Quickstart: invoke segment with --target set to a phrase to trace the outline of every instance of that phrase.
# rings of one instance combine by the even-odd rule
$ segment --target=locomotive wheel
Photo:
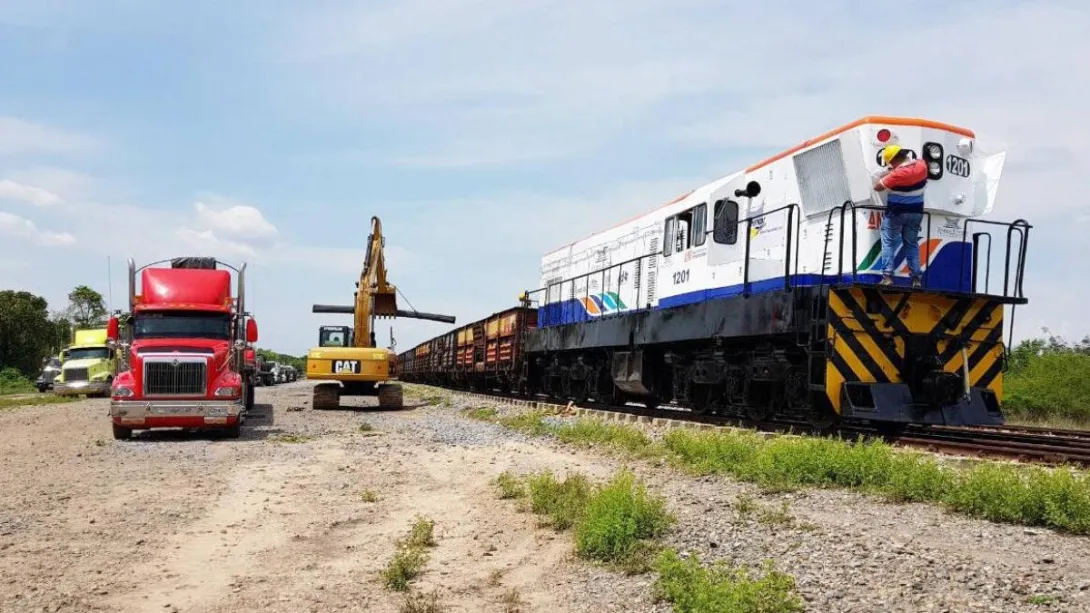
[[[840,417],[834,410],[828,401],[824,396],[818,396],[807,416],[808,423],[819,431],[823,432],[830,429],[840,421]]]
[[[312,408],[316,410],[322,410],[335,409],[339,408],[340,390],[340,385],[337,383],[321,383],[314,386],[313,391]]]
[[[403,391],[401,385],[397,384],[384,384],[378,386],[378,396],[379,408],[388,409],[399,409],[403,408]]]
[[[712,406],[715,394],[715,387],[708,385],[692,385],[690,392],[690,396],[691,412],[696,415],[705,415],[712,411]]]

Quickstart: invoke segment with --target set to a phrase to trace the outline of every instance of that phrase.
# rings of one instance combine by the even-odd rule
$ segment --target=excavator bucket
[[[394,317],[397,313],[397,306],[396,295],[393,293],[376,292],[374,296],[373,316],[382,317]]]

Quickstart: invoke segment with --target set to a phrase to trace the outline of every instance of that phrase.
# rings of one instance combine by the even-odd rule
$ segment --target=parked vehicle
[[[141,288],[137,294],[135,264],[129,259],[129,310],[121,316],[126,319],[126,334],[121,343],[124,365],[113,384],[110,411],[114,439],[128,439],[134,429],[175,428],[216,429],[233,438],[239,437],[246,412],[253,408],[253,387],[246,380],[246,354],[258,337],[257,322],[245,311],[244,292],[245,263],[238,269],[213,258],[183,257],[170,260],[170,268],[153,267],[157,262],[141,267]],[[111,317],[107,334],[112,341],[119,337],[119,317]],[[231,270],[237,276],[237,295],[231,296]]]
[[[54,356],[43,361],[43,367],[41,372],[35,383],[38,391],[43,393],[48,390],[52,390],[54,386],[54,379],[60,375],[62,363],[60,356]]]
[[[118,369],[118,361],[114,343],[108,339],[106,328],[75,330],[72,344],[61,352],[61,363],[60,374],[53,380],[53,392],[58,395],[67,396],[72,395],[109,396],[110,388]]]

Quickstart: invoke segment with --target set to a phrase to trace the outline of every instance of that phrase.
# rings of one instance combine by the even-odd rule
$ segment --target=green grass
[[[375,491],[368,489],[360,493],[360,497],[361,501],[368,503],[372,503],[380,501],[379,495]]]
[[[1003,522],[1046,527],[1079,534],[1090,534],[1090,474],[1068,470],[982,462],[967,468],[945,467],[927,454],[897,451],[879,440],[853,444],[827,439],[780,437],[767,439],[745,432],[696,432],[675,429],[664,437],[665,448],[680,466],[701,474],[727,474],[774,491],[788,490],[800,487],[840,487],[881,495],[893,501],[911,501],[937,503],[964,515]]]
[[[484,421],[493,421],[498,415],[497,409],[490,407],[481,407],[464,410],[464,414],[469,418]]]
[[[777,571],[771,563],[766,563],[761,576],[755,577],[745,568],[729,566],[721,562],[710,566],[703,566],[697,557],[693,556],[683,559],[674,550],[666,550],[656,558],[654,566],[659,575],[655,585],[657,596],[672,603],[675,613],[796,613],[804,610],[801,598],[797,594],[794,580],[790,575]]]
[[[651,439],[639,429],[621,425],[604,423],[596,420],[581,419],[554,429],[555,434],[559,440],[579,446],[589,447],[596,446],[602,446],[619,450],[635,456],[653,456],[655,452]]]
[[[658,550],[657,541],[676,520],[667,510],[664,498],[649,494],[644,486],[628,471],[621,471],[605,484],[595,485],[584,474],[572,473],[559,480],[550,470],[524,476],[525,487],[509,487],[501,493],[501,498],[524,498],[530,511],[542,518],[539,525],[552,527],[558,531],[573,530],[575,553],[581,558],[607,564],[629,573],[643,572],[648,569],[651,556]],[[518,477],[505,473],[507,482],[518,482]]]
[[[844,488],[880,496],[892,502],[917,502],[937,504],[963,515],[1002,522],[1043,527],[1078,534],[1090,534],[1090,473],[1070,469],[980,462],[968,467],[943,464],[930,454],[900,450],[880,440],[851,441],[823,438],[787,436],[765,437],[749,431],[676,429],[666,433],[660,441],[654,441],[636,427],[582,418],[561,424],[544,421],[548,414],[540,410],[504,417],[482,412],[480,418],[529,434],[552,437],[569,444],[618,452],[628,457],[663,460],[695,475],[722,474],[759,485],[764,491],[789,491],[807,487]],[[547,480],[536,485],[540,488],[551,487]],[[559,522],[571,521],[561,516]]]
[[[392,590],[402,592],[408,591],[410,582],[421,574],[427,564],[429,557],[428,549],[436,545],[433,534],[435,522],[425,517],[419,517],[414,522],[407,537],[397,542],[395,554],[381,573],[381,577],[385,585]]]
[[[411,529],[410,534],[406,542],[407,546],[414,548],[426,548],[435,546],[436,542],[434,538],[434,521],[424,517],[419,517],[414,523]]]
[[[563,480],[559,480],[549,471],[531,474],[526,481],[530,510],[535,514],[543,517],[541,525],[550,525],[558,531],[567,530],[574,525],[585,510],[592,490],[592,485],[588,478],[578,472],[567,476]]]
[[[667,511],[664,498],[649,495],[644,485],[638,482],[630,472],[622,471],[609,482],[597,490],[590,496],[575,528],[575,548],[578,555],[584,558],[615,564],[629,563],[629,567],[638,566],[648,551],[645,545],[661,537],[676,519]]]
[[[495,418],[494,421],[499,424],[516,431],[535,436],[540,436],[556,432],[556,426],[545,421],[544,418],[551,413],[540,410],[535,410],[529,412]]]
[[[422,572],[428,561],[428,553],[420,548],[399,547],[391,560],[382,572],[382,579],[388,588],[395,591],[404,592],[408,590],[410,582]]]
[[[626,573],[656,572],[656,592],[659,597],[672,602],[676,613],[794,613],[803,610],[791,576],[767,567],[762,576],[753,579],[745,569],[730,568],[720,564],[710,567],[703,566],[694,558],[683,561],[675,551],[661,548],[660,540],[677,520],[667,509],[665,498],[649,493],[646,488],[630,471],[622,470],[605,483],[595,486],[583,474],[573,473],[561,479],[547,471],[524,476],[525,489],[511,488],[505,491],[518,492],[533,512],[547,518],[543,523],[561,529],[572,528],[575,553],[579,558],[603,564]],[[519,479],[506,471],[500,478],[509,482]]]
[[[517,499],[522,498],[527,493],[524,484],[512,473],[505,471],[498,476],[495,482],[500,491],[500,499]]]
[[[11,397],[0,397],[0,411],[24,407],[69,403],[81,399],[77,396],[58,396],[51,394],[42,394],[40,395],[29,395],[27,396],[15,395]]]

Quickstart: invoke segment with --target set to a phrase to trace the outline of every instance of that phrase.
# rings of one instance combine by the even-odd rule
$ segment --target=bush
[[[34,383],[15,368],[7,367],[0,370],[0,394],[30,393],[36,390]]]
[[[610,563],[623,563],[641,551],[643,544],[662,535],[674,520],[668,512],[663,498],[649,496],[644,485],[637,482],[630,472],[624,470],[597,491],[587,500],[586,506],[575,528],[575,546],[577,554],[582,557]]]
[[[1008,417],[1029,421],[1069,420],[1079,424],[1090,424],[1090,355],[1070,351],[1066,352],[1047,353],[1027,359],[1019,368],[1013,368],[1004,379],[1004,410]]]
[[[527,480],[531,512],[547,517],[544,523],[550,524],[558,531],[566,530],[576,523],[584,511],[592,490],[591,483],[584,475],[577,473],[568,476],[562,481],[558,481],[550,471],[530,475]]]
[[[804,610],[802,601],[795,591],[795,582],[791,576],[777,571],[771,563],[766,564],[763,576],[753,579],[745,568],[732,568],[720,562],[710,567],[703,567],[696,556],[683,560],[674,550],[666,550],[658,557],[654,565],[660,576],[655,585],[658,596],[673,603],[675,613],[796,613]]]

